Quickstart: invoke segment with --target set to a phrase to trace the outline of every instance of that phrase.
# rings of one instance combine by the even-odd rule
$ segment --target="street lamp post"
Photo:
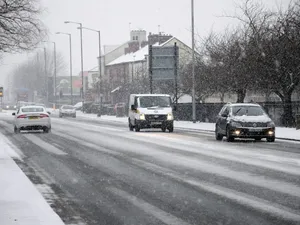
[[[80,26],[80,36],[81,52],[81,71],[82,87],[82,109],[84,112],[84,83],[83,68],[83,44],[82,29],[82,23],[75,22],[69,21],[65,21],[66,24],[70,23],[71,24],[76,24]]]
[[[101,92],[102,90],[102,62],[101,57],[102,59],[101,46],[101,34],[100,30],[97,30],[85,27],[79,27],[78,29],[82,30],[83,29],[95,32],[99,33],[98,34],[98,62],[99,78],[99,88],[98,92],[100,103],[100,113],[98,113],[98,116],[101,116],[102,100]]]
[[[71,105],[73,105],[73,87],[72,83],[73,85],[72,74],[72,35],[70,33],[58,32],[56,34],[68,35],[69,37],[69,42],[70,58],[70,83],[71,99]]]
[[[55,106],[57,102],[56,101],[56,85],[57,69],[56,54],[56,43],[51,41],[47,42],[48,41],[44,41],[42,42],[48,43],[52,43],[54,46],[54,77],[53,82],[54,86],[53,84],[54,88],[53,86],[54,96],[54,106]]]
[[[191,14],[192,32],[192,117],[193,123],[196,123],[196,112],[195,95],[195,43],[194,26],[194,0],[191,0]]]
[[[49,95],[48,86],[48,82],[47,67],[47,56],[46,49],[44,46],[44,62],[45,60],[44,65],[45,78],[45,82],[46,98],[46,104],[48,108]]]

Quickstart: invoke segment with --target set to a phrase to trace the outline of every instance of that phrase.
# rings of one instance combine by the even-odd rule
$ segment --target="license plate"
[[[39,117],[35,116],[30,116],[29,119],[39,119]]]
[[[261,129],[249,129],[250,132],[261,132],[263,130]]]
[[[161,125],[163,123],[161,122],[151,122],[151,125]]]

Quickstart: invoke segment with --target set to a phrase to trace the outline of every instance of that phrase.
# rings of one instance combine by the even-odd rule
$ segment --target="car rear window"
[[[74,109],[74,107],[72,106],[64,106],[61,108],[66,109]]]
[[[44,108],[38,107],[31,107],[29,108],[22,108],[21,111],[25,113],[30,112],[43,112],[44,110]]]

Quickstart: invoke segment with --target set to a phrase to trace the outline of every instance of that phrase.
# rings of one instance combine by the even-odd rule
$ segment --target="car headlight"
[[[172,113],[169,113],[167,116],[167,120],[173,120],[174,118]]]
[[[267,127],[273,127],[271,128],[275,127],[275,123],[272,121],[267,123]]]
[[[9,108],[9,106],[6,106],[6,108]]]
[[[238,128],[243,126],[242,125],[242,124],[238,122],[231,122],[231,126],[234,127]]]
[[[16,108],[16,106],[13,107]]]
[[[145,120],[145,114],[140,114],[139,119],[141,120]]]

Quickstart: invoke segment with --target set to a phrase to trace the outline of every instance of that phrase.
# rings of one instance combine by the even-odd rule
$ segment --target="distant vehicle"
[[[8,102],[4,102],[3,105],[3,109],[10,110],[16,110],[17,107],[16,104],[15,104]]]
[[[81,110],[82,106],[82,102],[79,102],[73,106],[76,110]]]
[[[60,107],[59,112],[59,116],[60,118],[69,116],[70,117],[76,118],[76,109],[71,105],[64,105]]]
[[[174,128],[173,122],[174,120],[172,109],[171,99],[169,95],[159,94],[131,94],[129,101],[129,111],[128,116],[129,114],[128,122],[130,131],[136,130],[134,131],[138,132],[144,128],[160,128],[164,133],[168,128],[169,132],[173,132]]]
[[[268,142],[275,142],[275,124],[263,109],[260,105],[256,104],[240,103],[233,104],[227,104],[223,107],[218,115],[216,124],[215,128],[215,132],[216,140],[222,140],[225,135],[228,142],[232,142],[236,138],[251,138],[256,140],[260,140],[265,137]]]
[[[115,104],[114,109],[114,113],[117,117],[121,117],[125,116],[125,113],[126,103],[122,102],[118,102],[120,103]]]
[[[20,131],[25,130],[42,130],[46,133],[50,132],[51,130],[51,125],[50,112],[47,112],[45,108],[40,106],[21,106],[16,113],[12,113],[13,116],[15,116],[14,123],[14,132],[16,133],[20,133]]]
[[[25,88],[19,88],[17,89],[16,90],[16,101],[19,102],[19,101],[28,102],[29,100],[29,89]]]

